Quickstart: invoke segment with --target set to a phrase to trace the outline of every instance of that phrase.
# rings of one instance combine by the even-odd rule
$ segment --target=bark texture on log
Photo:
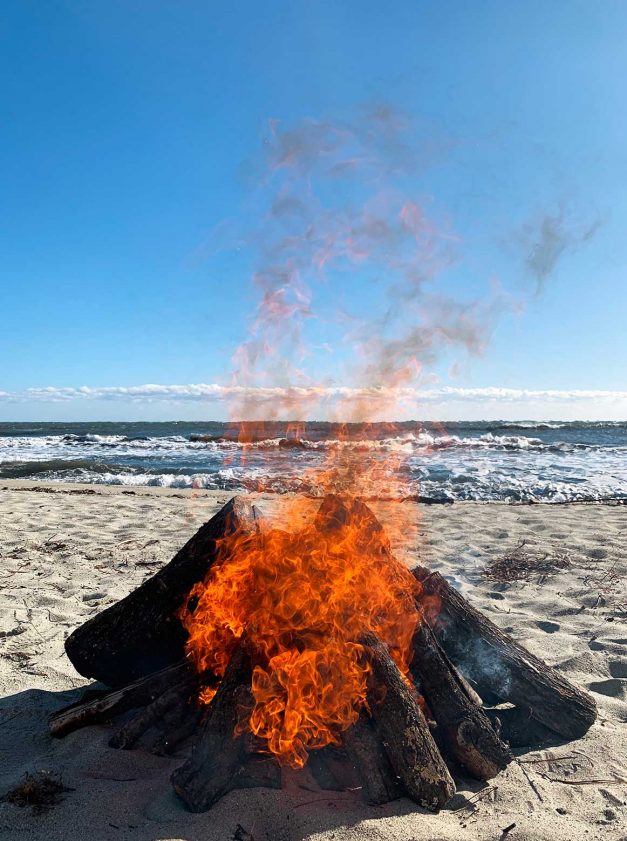
[[[419,566],[411,571],[423,585],[424,595],[438,598],[441,603],[436,618],[427,617],[437,639],[454,664],[474,683],[481,696],[485,690],[501,699],[529,709],[532,717],[542,724],[569,739],[577,739],[585,734],[596,718],[596,704],[590,696],[573,685],[558,672],[524,649],[466,601],[441,575]]]
[[[532,717],[529,710],[521,707],[511,707],[507,708],[489,708],[484,711],[499,734],[500,738],[514,748],[523,748],[561,741],[560,737],[552,730],[546,727]]]
[[[134,708],[149,704],[173,687],[190,679],[193,674],[193,669],[186,661],[182,661],[135,681],[127,686],[107,692],[98,693],[96,698],[76,703],[54,713],[48,718],[51,735],[60,737],[82,727],[89,726],[105,721],[114,716]]]
[[[235,497],[195,534],[166,566],[126,597],[89,620],[73,632],[66,640],[65,647],[67,655],[79,673],[114,687],[121,686],[176,662],[184,656],[185,632],[176,614],[194,584],[203,580],[216,555],[216,540],[238,531],[243,534],[255,532],[258,527],[256,511],[243,497]]]
[[[421,806],[434,811],[439,810],[455,792],[455,786],[444,761],[437,748],[423,714],[417,702],[385,646],[372,635],[366,635],[361,641],[371,664],[375,683],[386,688],[385,698],[381,702],[372,701],[372,713],[394,772],[400,780],[408,796]]]
[[[188,706],[193,690],[198,688],[198,681],[190,675],[190,678],[183,681],[178,685],[173,686],[149,704],[121,727],[109,740],[109,746],[118,749],[131,749],[150,728],[160,725],[163,733],[165,734],[170,725],[170,714]]]
[[[448,754],[469,774],[477,779],[488,780],[497,775],[513,758],[510,751],[497,736],[490,721],[482,709],[474,703],[445,654],[440,648],[429,626],[424,621],[416,630],[413,641],[414,657],[411,666],[412,675],[436,720],[441,737]]]
[[[233,789],[260,786],[280,788],[281,774],[279,765],[273,758],[252,754],[247,748],[249,742],[245,735],[233,735],[238,719],[238,708],[244,696],[250,697],[251,666],[250,657],[241,644],[232,657],[220,686],[209,708],[206,719],[190,759],[172,775],[172,783],[175,790],[192,812],[206,811],[219,799]]]
[[[347,758],[351,763],[363,787],[365,798],[370,804],[377,805],[386,803],[403,796],[403,789],[386,753],[376,725],[362,712],[356,724],[349,728],[344,735],[344,741]]]

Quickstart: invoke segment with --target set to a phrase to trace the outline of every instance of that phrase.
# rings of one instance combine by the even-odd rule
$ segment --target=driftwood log
[[[245,648],[245,643],[241,643],[231,659],[219,688],[209,708],[208,714],[190,759],[172,775],[172,786],[192,812],[206,811],[219,799],[233,789],[256,787],[280,788],[281,782],[280,766],[266,755],[256,753],[250,749],[251,740],[244,734],[236,735],[235,731],[241,706],[252,708],[250,686],[252,671],[250,657]]]
[[[52,735],[60,737],[82,727],[101,723],[129,710],[149,705],[163,694],[182,682],[187,683],[193,677],[193,671],[187,661],[180,661],[174,665],[135,681],[114,691],[93,691],[88,693],[86,698],[51,715],[49,719],[49,727]]]
[[[436,746],[425,718],[416,700],[384,645],[372,635],[368,635],[361,640],[371,664],[376,685],[384,687],[386,691],[382,701],[372,703],[372,714],[379,728],[383,743],[391,765],[402,786],[410,798],[428,809],[436,810],[442,807],[455,792],[455,786],[444,761]]]
[[[125,598],[93,617],[73,632],[66,640],[65,649],[69,659],[80,674],[100,681],[110,686],[121,686],[179,661],[184,657],[185,632],[177,616],[177,612],[195,583],[203,580],[216,555],[216,541],[234,532],[253,533],[258,527],[255,510],[244,497],[235,497],[226,505],[191,538],[168,564]]]
[[[412,571],[421,585],[416,607],[425,615],[413,638],[412,685],[401,675],[386,646],[370,633],[359,641],[370,664],[368,709],[362,711],[356,724],[342,734],[342,746],[330,746],[310,754],[309,767],[314,778],[323,788],[354,788],[356,780],[368,802],[380,804],[405,795],[428,809],[438,810],[456,790],[448,766],[482,780],[495,776],[512,758],[508,745],[534,744],[555,732],[575,739],[586,731],[595,718],[594,702],[555,671],[519,646],[470,605],[439,575],[419,567]],[[198,675],[184,658],[185,633],[176,615],[194,584],[204,579],[217,555],[217,540],[236,531],[252,535],[259,531],[259,513],[244,500],[235,498],[202,528],[163,569],[126,598],[85,623],[67,639],[66,649],[77,669],[114,687],[111,691],[91,692],[87,698],[50,716],[50,730],[57,736],[137,710],[110,739],[112,747],[131,748],[140,743],[158,754],[171,753],[192,738],[192,755],[172,776],[172,785],[191,811],[204,811],[233,788],[281,787],[281,769],[262,744],[238,725],[252,707],[251,679],[252,663],[244,635],[209,706],[198,705],[199,690],[216,681],[211,674]],[[364,546],[392,556],[385,531],[364,501],[329,495],[323,501],[315,521],[322,538],[356,520],[364,532]],[[485,700],[509,702],[517,706],[486,710],[471,683]]]
[[[440,574],[419,566],[411,571],[421,583],[425,595],[439,599],[439,610],[430,620],[436,638],[450,659],[475,686],[481,696],[490,695],[528,710],[531,718],[568,739],[577,739],[585,734],[596,718],[596,704],[590,696],[576,687],[557,671],[519,645],[470,604]]]
[[[413,642],[414,656],[411,669],[415,684],[425,700],[437,723],[440,736],[449,756],[456,760],[462,771],[478,779],[488,780],[496,776],[513,758],[509,749],[498,737],[488,716],[475,702],[440,647],[428,625],[424,621],[416,630]]]

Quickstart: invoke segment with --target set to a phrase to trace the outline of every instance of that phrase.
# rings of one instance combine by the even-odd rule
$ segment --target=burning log
[[[79,674],[101,681],[110,686],[122,686],[183,659],[186,635],[176,615],[185,597],[196,583],[203,580],[216,556],[218,541],[234,533],[255,533],[258,527],[255,509],[243,497],[235,497],[226,505],[187,542],[170,563],[126,597],[89,620],[73,632],[65,641],[65,651]]]
[[[488,780],[496,776],[513,758],[510,751],[497,736],[487,715],[475,703],[439,645],[428,625],[424,622],[417,628],[414,638],[414,658],[411,665],[412,675],[436,721],[444,744],[448,752],[468,774],[478,779]]]
[[[223,679],[210,707],[208,715],[190,760],[173,774],[172,783],[175,790],[193,813],[206,811],[220,798],[235,788],[265,787],[279,788],[281,783],[280,765],[267,757],[250,751],[246,736],[237,734],[239,707],[250,705],[251,661],[242,643],[230,660]]]
[[[170,753],[189,738],[194,739],[192,757],[171,776],[174,789],[192,811],[204,811],[234,788],[281,785],[281,763],[301,768],[310,755],[310,771],[322,786],[353,789],[356,778],[369,802],[380,804],[404,795],[429,809],[438,810],[456,790],[446,762],[482,780],[495,776],[512,758],[502,739],[510,736],[514,745],[544,729],[530,715],[558,732],[580,736],[594,720],[594,703],[564,678],[510,640],[439,577],[419,567],[410,574],[391,554],[388,537],[372,512],[361,500],[326,496],[312,526],[295,536],[275,529],[261,532],[258,512],[236,497],[196,534],[166,567],[125,599],[82,625],[66,642],[68,654],[81,673],[98,676],[116,689],[100,692],[51,716],[50,731],[57,736],[135,708],[141,708],[109,741],[113,748],[133,748],[140,740],[156,753]],[[485,697],[489,692],[519,705],[511,709],[485,710],[461,673],[464,669]],[[358,585],[364,616],[354,608],[353,587]],[[335,731],[327,726],[326,715],[333,717]],[[486,654],[492,664],[482,668]]]
[[[385,697],[381,702],[372,704],[372,712],[380,730],[384,747],[393,768],[409,797],[427,809],[438,810],[455,792],[455,786],[444,761],[437,748],[423,714],[408,686],[386,648],[374,637],[369,635],[362,640],[371,664],[376,684],[385,688]]]
[[[430,622],[437,640],[456,666],[474,683],[480,695],[491,693],[503,701],[507,701],[528,710],[532,718],[568,739],[577,739],[585,734],[596,718],[596,705],[592,698],[572,684],[558,672],[524,649],[466,601],[440,574],[419,566],[412,572],[421,583],[425,596],[439,599],[439,612]]]

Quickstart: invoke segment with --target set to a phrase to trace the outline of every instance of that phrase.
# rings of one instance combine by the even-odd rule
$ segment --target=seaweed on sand
[[[547,553],[533,553],[525,549],[526,540],[523,540],[517,547],[503,556],[494,560],[487,564],[483,571],[483,575],[490,580],[504,583],[530,579],[534,575],[538,575],[538,583],[542,583],[548,575],[570,566],[570,561],[567,556],[562,553],[551,555]]]
[[[56,805],[64,793],[74,790],[66,786],[49,771],[38,771],[33,774],[27,772],[19,783],[5,794],[2,799],[15,805],[22,807],[30,806],[37,812],[49,809]]]

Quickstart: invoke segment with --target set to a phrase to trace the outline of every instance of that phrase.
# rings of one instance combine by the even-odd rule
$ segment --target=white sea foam
[[[0,437],[0,476],[113,484],[236,490],[257,488],[277,492],[296,491],[316,493],[315,479],[307,480],[332,452],[339,452],[364,464],[389,461],[396,473],[396,486],[388,493],[398,496],[419,496],[440,500],[480,499],[568,501],[627,498],[627,429],[624,425],[501,423],[493,422],[484,424],[453,424],[450,432],[432,428],[399,429],[398,434],[390,434],[385,428],[368,427],[360,437],[346,439],[330,435],[330,427],[314,424],[310,435],[298,439],[270,435],[247,446],[232,439],[238,430],[215,434],[177,434],[178,425],[170,425],[171,434],[122,434],[114,428],[109,432],[70,432],[64,434],[5,434]]]

